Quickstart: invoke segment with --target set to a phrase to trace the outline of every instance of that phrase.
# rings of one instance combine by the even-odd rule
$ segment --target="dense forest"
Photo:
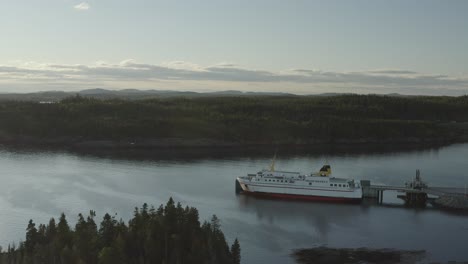
[[[61,215],[57,224],[52,217],[47,225],[41,224],[37,227],[31,219],[26,230],[26,239],[17,246],[9,245],[6,251],[0,254],[0,264],[7,264],[95,264],[112,264],[127,263],[144,264],[148,263],[175,264],[189,263],[198,264],[240,264],[240,244],[236,238],[230,248],[220,227],[220,220],[214,214],[210,222],[200,223],[197,209],[192,207],[182,207],[180,203],[175,204],[171,197],[166,205],[156,209],[145,204],[140,209],[135,208],[134,215],[127,225],[121,220],[117,221],[113,215],[105,214],[99,228],[94,220],[96,213],[92,210],[87,218],[80,214],[74,230],[70,228],[65,215]]]
[[[305,144],[343,142],[417,142],[446,141],[450,142],[467,140],[468,96],[454,97],[407,97],[368,95],[308,96],[260,96],[187,98],[181,97],[138,100],[107,99],[102,100],[77,95],[54,103],[7,101],[0,102],[0,143],[20,142],[24,137],[37,142],[76,142],[104,140],[137,143],[165,139],[179,139],[183,141],[204,140],[208,142],[222,142],[236,144]]]

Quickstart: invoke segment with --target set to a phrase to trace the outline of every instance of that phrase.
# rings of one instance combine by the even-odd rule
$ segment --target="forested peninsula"
[[[24,242],[9,245],[3,252],[0,246],[0,264],[29,264],[33,263],[42,264],[119,264],[162,263],[169,264],[186,263],[201,264],[239,264],[241,260],[240,245],[237,239],[229,246],[221,229],[219,220],[214,214],[210,222],[200,223],[198,211],[195,207],[184,207],[179,203],[175,204],[171,197],[166,205],[156,209],[145,204],[140,208],[135,208],[134,215],[127,224],[106,213],[99,227],[95,221],[96,212],[92,211],[86,218],[80,213],[74,229],[69,226],[66,216],[62,213],[57,223],[53,217],[48,224],[41,224],[37,226],[31,219],[27,226]]]
[[[52,146],[79,148],[153,148],[176,147],[219,147],[250,146],[336,144],[358,144],[373,143],[392,144],[396,143],[433,144],[446,144],[468,141],[468,96],[454,97],[357,95],[305,96],[280,95],[276,96],[227,96],[154,98],[137,100],[119,99],[104,99],[78,95],[55,101],[41,102],[10,100],[0,101],[0,145]]]

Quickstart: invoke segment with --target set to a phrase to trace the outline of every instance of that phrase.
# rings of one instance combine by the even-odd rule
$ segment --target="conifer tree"
[[[28,224],[26,231],[26,241],[17,247],[13,244],[8,246],[7,252],[0,254],[0,260],[10,264],[50,263],[61,264],[106,264],[110,263],[115,264],[164,263],[168,264],[187,263],[226,264],[240,263],[240,248],[237,238],[229,250],[218,218],[215,214],[209,223],[205,221],[201,227],[197,209],[192,207],[182,207],[181,203],[176,204],[171,197],[165,206],[161,205],[157,210],[145,204],[140,208],[136,208],[132,219],[128,221],[128,226],[121,220],[117,222],[114,217],[105,214],[98,228],[94,220],[97,212],[91,211],[87,219],[80,213],[74,229],[69,227],[65,214],[61,214],[57,225],[52,217],[47,225],[39,225],[39,229],[31,219]]]
[[[29,255],[32,255],[34,248],[35,244],[37,243],[37,239],[38,235],[37,230],[35,226],[35,224],[32,219],[31,219],[28,224],[26,231],[26,240],[24,244],[25,244],[26,253]]]
[[[236,238],[234,242],[231,247],[231,253],[233,264],[240,264],[241,259],[240,250],[240,245],[237,238]]]

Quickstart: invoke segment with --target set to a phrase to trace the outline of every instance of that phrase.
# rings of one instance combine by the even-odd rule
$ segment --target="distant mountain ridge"
[[[78,91],[67,92],[63,91],[42,91],[31,93],[4,93],[0,94],[0,100],[38,101],[58,101],[71,96],[78,95],[102,99],[109,99],[116,98],[134,100],[157,98],[180,97],[202,97],[225,96],[298,96],[294,94],[277,92],[245,92],[233,90],[210,92],[175,91],[173,90],[142,90],[134,89],[112,90],[97,88],[89,89]]]
[[[61,100],[68,97],[78,95],[87,97],[91,97],[99,99],[112,99],[116,98],[120,99],[137,100],[156,98],[182,97],[195,98],[201,97],[234,96],[290,96],[294,97],[299,96],[329,96],[350,95],[353,93],[328,93],[304,95],[300,95],[282,92],[246,92],[235,90],[230,90],[210,92],[177,91],[171,90],[143,90],[133,89],[111,90],[98,88],[69,92],[61,91],[42,91],[31,93],[0,93],[0,100],[34,101],[41,102],[41,101],[50,102],[60,101]],[[394,94],[387,94],[381,95],[406,97],[408,95]]]

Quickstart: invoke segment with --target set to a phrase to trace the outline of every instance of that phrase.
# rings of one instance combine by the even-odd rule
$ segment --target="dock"
[[[405,204],[412,206],[425,206],[430,201],[433,205],[443,207],[443,208],[468,210],[468,197],[466,188],[448,187],[431,187],[421,180],[420,170],[416,170],[416,175],[412,181],[407,183],[403,186],[379,185],[372,185],[369,180],[361,180],[362,194],[363,192],[363,198],[377,199],[378,203],[383,203],[383,191],[395,191],[403,194],[397,196],[405,201]],[[428,198],[429,195],[436,197],[431,199]]]

